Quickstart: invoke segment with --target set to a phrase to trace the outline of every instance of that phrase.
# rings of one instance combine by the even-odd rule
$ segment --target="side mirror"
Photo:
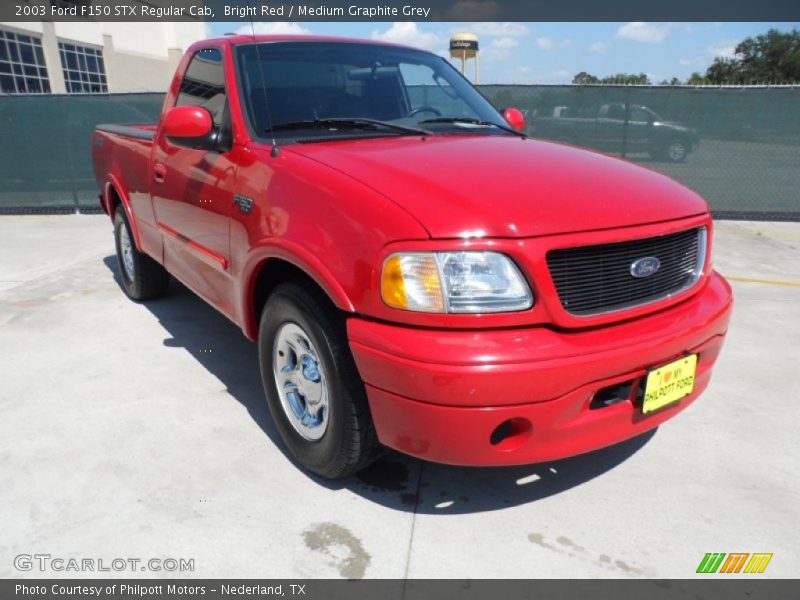
[[[178,106],[170,109],[165,116],[163,126],[164,133],[169,142],[179,146],[198,149],[209,149],[214,147],[215,139],[212,118],[208,110],[197,106]]]
[[[526,127],[525,118],[522,112],[515,108],[506,108],[503,112],[504,119],[514,128],[520,131],[524,131]]]

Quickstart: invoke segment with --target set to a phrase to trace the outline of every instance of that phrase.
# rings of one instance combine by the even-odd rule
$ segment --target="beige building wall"
[[[66,92],[64,76],[62,70],[57,38],[55,31],[54,23],[50,22],[41,22],[42,30],[42,34],[41,38],[46,65],[52,93],[61,93]]]
[[[109,92],[136,91],[163,91],[167,89],[171,80],[174,70],[168,57],[163,58],[139,53],[119,51],[116,50],[112,36],[104,35],[102,48],[106,71],[107,83]],[[179,55],[183,54],[178,49]]]

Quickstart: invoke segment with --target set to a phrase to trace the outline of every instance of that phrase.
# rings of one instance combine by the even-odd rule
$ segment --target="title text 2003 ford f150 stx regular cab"
[[[231,37],[197,43],[187,52],[172,83],[157,126],[99,126],[93,138],[93,157],[103,208],[113,218],[122,284],[129,297],[143,301],[166,293],[169,272],[257,339],[262,377],[271,414],[287,447],[303,466],[326,477],[340,477],[367,465],[382,445],[428,460],[465,465],[519,464],[564,457],[609,445],[653,428],[688,406],[706,387],[727,328],[732,302],[730,287],[711,267],[712,222],[705,201],[664,176],[622,161],[562,144],[526,139],[521,113],[509,108],[503,118],[444,58],[406,47],[321,37]]]

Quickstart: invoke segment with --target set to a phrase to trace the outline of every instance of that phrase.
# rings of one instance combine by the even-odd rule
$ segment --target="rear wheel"
[[[114,220],[116,249],[122,285],[124,291],[132,300],[141,301],[163,296],[167,291],[169,282],[169,275],[163,267],[149,256],[139,251],[136,247],[130,226],[122,208],[118,207],[116,211]]]
[[[261,317],[259,333],[259,356],[262,378],[271,415],[286,446],[292,455],[302,466],[323,477],[333,479],[344,477],[365,467],[379,455],[379,447],[370,415],[364,387],[347,344],[344,318],[323,293],[310,282],[298,281],[279,285],[269,298]]]

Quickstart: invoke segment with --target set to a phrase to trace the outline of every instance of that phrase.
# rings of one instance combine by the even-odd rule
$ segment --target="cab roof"
[[[377,40],[331,36],[284,34],[267,35],[236,34],[202,40],[192,45],[190,49],[211,45],[224,45],[233,46],[243,44],[267,42],[319,42],[359,44],[403,48],[425,52],[429,51],[407,45]]]

